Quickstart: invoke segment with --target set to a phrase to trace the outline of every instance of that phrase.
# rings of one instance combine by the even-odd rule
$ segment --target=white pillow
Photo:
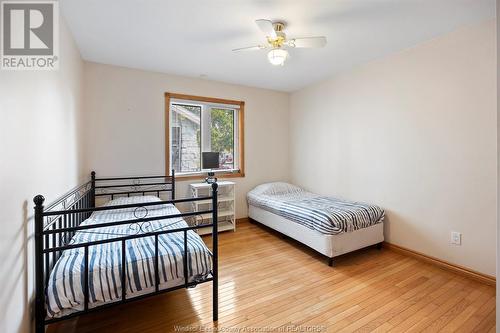
[[[121,205],[138,204],[161,201],[161,199],[155,196],[149,195],[141,196],[119,197],[115,199],[109,201],[101,207],[109,207]],[[124,208],[113,210],[98,211],[94,211],[89,219],[89,220],[98,219],[102,219],[102,217],[109,217],[110,212],[114,213],[118,213],[133,212],[139,209],[138,207]],[[148,211],[154,211],[166,208],[164,204],[160,204],[158,205],[153,205],[145,207]]]
[[[297,193],[304,192],[304,189],[294,185],[284,182],[274,182],[270,183],[266,183],[256,187],[252,190],[252,194],[263,195],[276,195],[292,193]]]
[[[123,196],[125,197],[119,197],[110,201],[103,205],[104,206],[115,206],[119,205],[136,204],[144,203],[161,201],[161,199],[155,196],[150,195],[146,195],[144,196],[133,196],[129,197]],[[155,207],[157,206],[153,206],[151,207]]]

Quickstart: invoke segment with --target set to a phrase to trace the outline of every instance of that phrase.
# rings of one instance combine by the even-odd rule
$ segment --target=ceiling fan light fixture
[[[277,49],[273,49],[268,52],[268,59],[271,64],[277,66],[283,66],[289,54],[288,54],[287,50],[286,50],[279,48],[275,48]]]
[[[321,48],[325,46],[327,42],[326,36],[298,37],[300,38],[288,38],[285,32],[285,23],[282,21],[273,21],[265,19],[259,19],[255,21],[258,27],[265,36],[266,40],[264,44],[233,49],[233,51],[262,50],[270,50],[267,54],[268,60],[273,66],[283,66],[289,55],[287,49],[302,48]]]

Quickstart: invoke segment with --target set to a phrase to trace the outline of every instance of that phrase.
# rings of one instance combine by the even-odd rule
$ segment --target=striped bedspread
[[[332,197],[320,196],[304,190],[291,184],[283,183],[262,184],[247,194],[248,204],[258,207],[322,233],[325,234],[339,234],[345,232],[349,232],[374,225],[383,221],[385,214],[384,210],[378,206],[357,202],[353,202],[339,199]]]
[[[47,318],[65,315],[84,309],[84,247],[73,249],[65,250],[55,265],[50,275],[46,292],[47,300]],[[89,308],[121,299],[122,286],[121,281],[121,240],[89,247]],[[153,291],[155,278],[154,262],[155,248],[154,237],[131,239],[126,242],[126,292],[128,298]],[[159,235],[159,267],[160,289],[170,288],[184,283],[184,272],[183,261],[184,253],[183,232]],[[71,244],[112,238],[139,233],[186,227],[186,223],[181,217],[148,222],[141,224],[128,224],[119,226],[95,228],[78,231],[72,239]],[[202,240],[194,231],[187,231],[188,256],[187,267],[189,282],[198,281],[210,275],[212,266],[211,253]],[[107,222],[134,219],[145,215],[145,208],[125,209],[95,212],[81,225],[97,225]],[[160,205],[156,206],[148,206],[148,217],[177,214],[180,212],[172,205]],[[119,198],[111,201],[106,205],[117,205],[143,202],[160,201],[158,197],[141,197]]]

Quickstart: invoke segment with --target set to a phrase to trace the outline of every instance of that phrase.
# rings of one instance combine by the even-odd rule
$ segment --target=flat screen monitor
[[[219,152],[202,152],[202,168],[205,169],[219,169],[220,166],[219,161]]]

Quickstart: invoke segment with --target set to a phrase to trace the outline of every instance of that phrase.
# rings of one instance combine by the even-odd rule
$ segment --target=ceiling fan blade
[[[291,39],[287,42],[288,46],[298,48],[321,48],[325,46],[327,42],[327,41],[326,37],[322,36],[316,36],[318,37],[313,37],[295,38]]]
[[[265,48],[265,46],[259,45],[255,46],[252,46],[248,47],[238,48],[231,50],[236,52],[239,51],[249,51],[260,50]]]
[[[274,39],[277,38],[276,32],[274,29],[272,21],[264,19],[259,19],[255,21],[260,30],[267,36],[265,37],[269,37]]]

